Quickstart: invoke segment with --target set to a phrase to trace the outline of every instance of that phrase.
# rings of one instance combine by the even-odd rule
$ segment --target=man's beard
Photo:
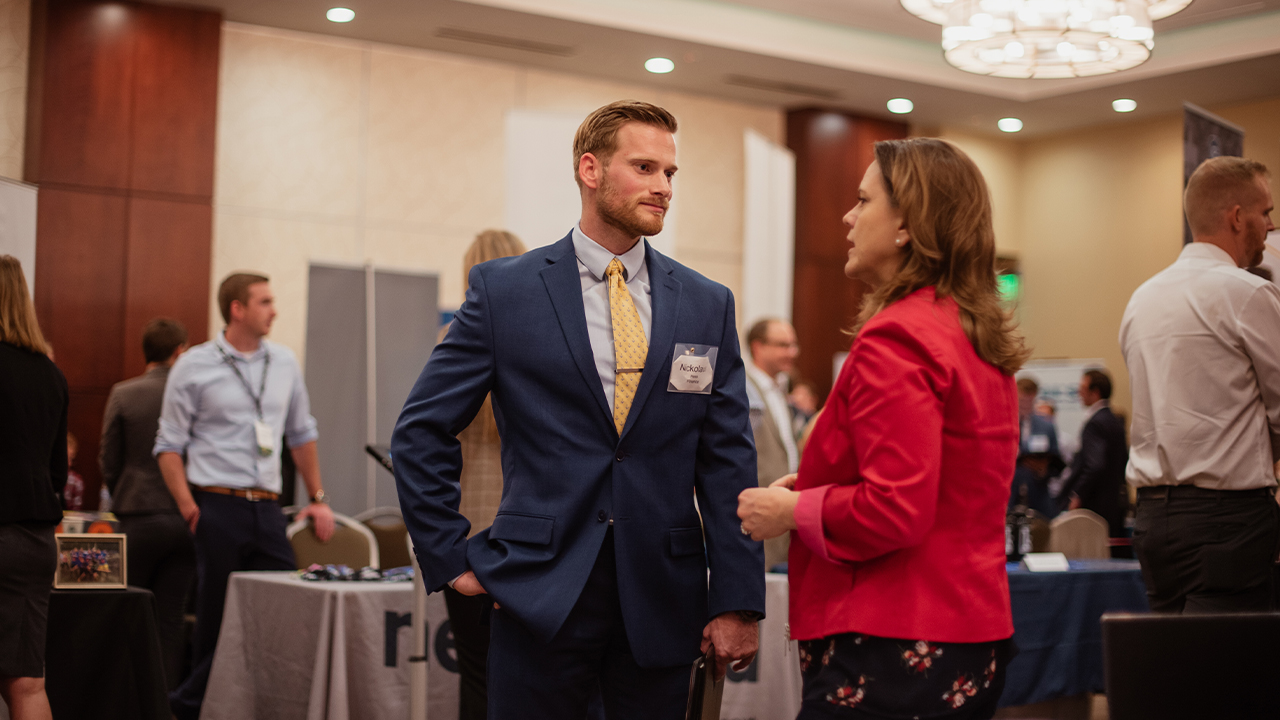
[[[661,232],[663,228],[665,215],[655,215],[646,211],[642,212],[638,209],[639,201],[629,201],[621,196],[606,178],[601,185],[597,201],[597,212],[606,223],[626,233],[629,237],[654,236]]]

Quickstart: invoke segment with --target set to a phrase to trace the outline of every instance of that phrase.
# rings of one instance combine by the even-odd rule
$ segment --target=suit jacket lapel
[[[622,433],[623,438],[632,428],[655,384],[669,373],[674,339],[674,334],[681,293],[681,284],[671,276],[672,268],[665,258],[651,247],[646,239],[646,262],[649,270],[652,308],[652,323],[648,353],[635,398]]]
[[[555,245],[557,252],[548,258],[549,265],[540,273],[575,363],[608,422],[609,426],[613,427],[612,414],[604,394],[587,330],[579,272],[570,234]]]

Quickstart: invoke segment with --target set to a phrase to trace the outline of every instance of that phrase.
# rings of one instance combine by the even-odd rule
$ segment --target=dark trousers
[[[584,589],[564,625],[549,643],[542,642],[501,608],[492,611],[488,673],[489,697],[489,717],[493,720],[560,720],[586,717],[597,691],[603,699],[604,715],[610,720],[679,720],[685,714],[690,666],[640,668],[633,658],[623,623],[617,586],[617,571],[611,531],[605,540]]]
[[[493,600],[488,594],[468,596],[446,587],[444,592],[460,675],[459,720],[484,720],[487,716],[487,659],[490,643],[489,613]]]
[[[1173,613],[1260,612],[1273,610],[1273,570],[1280,533],[1280,514],[1272,489],[1240,491],[1213,491],[1190,486],[1164,486],[1138,489],[1134,546],[1140,564],[1152,611]]]
[[[295,570],[294,552],[285,535],[287,522],[279,505],[270,501],[253,502],[235,497],[196,491],[194,495],[201,513],[194,539],[197,564],[196,626],[192,673],[170,696],[171,707],[179,720],[198,717],[209,675],[220,629],[229,574],[236,571],[269,570]]]
[[[150,589],[156,598],[159,632],[164,664],[166,688],[170,690],[177,688],[182,678],[185,641],[183,626],[186,603],[196,573],[196,556],[194,543],[185,521],[176,512],[119,516],[120,523],[128,541],[128,580],[130,585]]]

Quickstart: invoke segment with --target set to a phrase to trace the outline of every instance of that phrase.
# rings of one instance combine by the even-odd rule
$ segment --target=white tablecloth
[[[410,632],[413,592],[411,584],[303,582],[290,573],[233,573],[230,581],[223,624],[201,718],[205,720],[283,719],[330,720],[403,720],[408,717]],[[755,664],[744,673],[732,675],[724,693],[723,720],[792,720],[799,708],[801,684],[795,645],[784,637],[787,609],[787,581],[784,575],[769,575],[767,583],[767,619],[761,623],[761,652]],[[456,720],[458,700],[457,665],[442,594],[428,596],[428,711],[430,720]]]

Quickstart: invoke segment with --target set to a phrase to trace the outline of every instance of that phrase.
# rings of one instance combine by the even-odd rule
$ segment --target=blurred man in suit
[[[655,251],[643,237],[660,233],[673,189],[676,120],[666,110],[643,102],[619,101],[590,113],[574,137],[574,161],[583,209],[578,225],[555,244],[478,265],[470,273],[466,299],[411,392],[391,439],[399,496],[427,589],[434,592],[448,585],[467,596],[487,592],[493,597],[488,677],[490,719],[583,718],[590,695],[600,691],[609,719],[676,720],[684,715],[690,663],[712,643],[721,672],[731,663],[744,670],[756,652],[764,601],[763,548],[739,530],[737,495],[757,482],[732,293]],[[457,434],[469,424],[489,395],[502,445],[504,492],[493,525],[468,539],[469,524],[459,513],[461,454]]]
[[[1050,479],[1058,475],[1064,466],[1059,448],[1057,433],[1053,420],[1036,412],[1035,406],[1039,391],[1039,384],[1028,376],[1017,380],[1020,433],[1018,458],[1008,506],[1010,512],[1016,506],[1020,505],[1036,511],[1047,519],[1052,518],[1057,512],[1048,487]]]
[[[779,384],[777,377],[792,370],[800,350],[793,325],[781,319],[767,318],[755,322],[746,335],[751,361],[747,364],[746,383],[752,429],[757,453],[757,476],[760,487],[766,487],[774,481],[797,470],[799,457],[792,429],[792,418],[785,391]],[[770,568],[787,560],[789,533],[765,541],[765,567]]]
[[[1105,371],[1094,369],[1083,373],[1078,392],[1086,410],[1086,420],[1082,428],[1079,451],[1072,457],[1071,472],[1061,496],[1069,509],[1083,508],[1093,511],[1107,521],[1110,537],[1124,537],[1124,519],[1128,511],[1128,498],[1124,477],[1129,454],[1123,421],[1112,412],[1109,402],[1112,392],[1111,379]]]

